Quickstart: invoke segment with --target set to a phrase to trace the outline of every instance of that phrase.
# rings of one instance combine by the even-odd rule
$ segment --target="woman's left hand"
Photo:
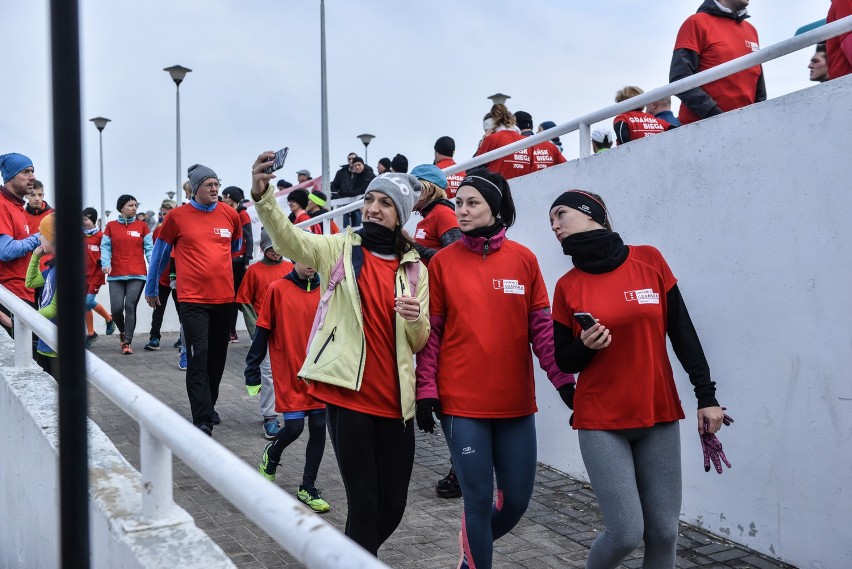
[[[395,297],[395,306],[394,310],[404,319],[408,321],[416,321],[420,314],[420,302],[416,297],[406,296],[404,295]]]
[[[725,416],[723,408],[719,406],[700,408],[697,413],[698,425],[698,430],[699,434],[704,434],[704,420],[707,419],[709,426],[707,430],[708,433],[713,434],[720,430]]]

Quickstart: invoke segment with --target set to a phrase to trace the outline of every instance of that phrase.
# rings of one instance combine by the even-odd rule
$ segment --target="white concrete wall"
[[[13,369],[14,342],[0,331],[0,472],[0,568],[59,568],[58,410],[56,381],[36,367],[29,369]],[[176,506],[177,514],[185,521],[169,527],[129,531],[140,519],[142,486],[140,476],[94,423],[88,420],[89,440],[91,556],[92,567],[105,569],[166,567],[233,568],[233,564],[220,548],[199,529],[184,510]]]
[[[721,402],[737,422],[719,435],[733,468],[720,475],[705,472],[696,427],[694,397],[688,379],[673,359],[678,387],[688,419],[682,422],[684,485],[682,519],[806,569],[852,567],[852,532],[848,516],[852,508],[852,350],[852,239],[849,128],[852,123],[852,77],[847,77],[560,166],[512,182],[520,220],[509,236],[531,247],[538,257],[551,294],[556,280],[571,267],[548,227],[548,209],[555,197],[568,188],[583,188],[604,196],[618,231],[627,243],[655,245],[662,251],[674,271],[709,360]],[[586,477],[575,434],[567,427],[568,412],[540,370],[537,375],[539,460],[571,474]]]

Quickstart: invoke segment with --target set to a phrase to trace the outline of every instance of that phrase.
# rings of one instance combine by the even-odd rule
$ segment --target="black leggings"
[[[186,374],[186,385],[192,413],[192,417],[194,425],[211,424],[215,405],[218,399],[219,387],[224,370],[228,351],[230,304],[205,304],[180,302],[181,320],[188,357],[188,368]]]
[[[412,420],[404,422],[399,418],[383,418],[328,404],[328,427],[347,495],[348,511],[345,534],[372,554],[377,555],[378,549],[397,528],[405,511],[408,489],[414,461],[414,433]]]
[[[172,297],[180,321],[180,311],[179,302],[177,298],[176,290],[170,288],[170,287],[160,284],[158,293],[159,299],[159,303],[153,310],[151,323],[150,338],[159,340],[161,337],[161,328],[165,310],[170,296]]]
[[[324,412],[311,412],[307,415],[308,419],[309,438],[306,447],[302,484],[306,489],[315,485],[319,467],[322,459],[325,446],[326,417]],[[288,418],[289,413],[285,413],[284,424],[277,434],[268,454],[272,462],[278,463],[285,448],[300,437],[304,429],[305,419],[305,413],[299,413],[300,418]]]

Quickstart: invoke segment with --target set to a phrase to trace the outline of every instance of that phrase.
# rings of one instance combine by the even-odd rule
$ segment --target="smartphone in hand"
[[[266,174],[270,174],[280,169],[284,166],[289,149],[290,148],[286,147],[275,153],[272,166],[264,171]]]
[[[573,315],[575,320],[579,323],[583,330],[587,330],[594,326],[597,323],[595,318],[590,313],[584,312],[580,312]]]

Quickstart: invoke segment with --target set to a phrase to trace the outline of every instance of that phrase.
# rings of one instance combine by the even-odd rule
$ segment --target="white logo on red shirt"
[[[640,304],[659,304],[659,294],[650,289],[644,289],[632,291],[625,291],[624,293],[626,301],[631,302],[636,301]]]
[[[421,229],[417,229],[415,235],[415,239],[422,239],[426,238],[426,233],[425,229],[419,228]]]
[[[745,39],[745,43],[747,47],[751,49],[751,51],[755,51],[759,50],[759,45],[757,42],[753,42]]]
[[[525,286],[516,280],[506,279],[492,279],[493,287],[497,290],[503,290],[504,294],[512,294],[525,295]]]
[[[141,235],[141,233],[137,231],[133,230],[128,230],[127,233],[128,236],[133,237],[140,237]]]
[[[99,246],[97,245],[91,245],[91,243],[88,247],[91,251],[95,252],[99,251]]]
[[[214,234],[215,234],[220,237],[225,238],[231,238],[231,233],[230,229],[224,228],[214,228]]]

